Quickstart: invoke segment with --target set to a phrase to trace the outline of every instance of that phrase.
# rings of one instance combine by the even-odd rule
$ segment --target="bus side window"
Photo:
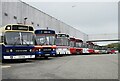
[[[4,40],[4,36],[1,37],[2,42],[4,42],[5,38]]]
[[[35,35],[33,37],[34,45],[37,45],[37,43]]]
[[[70,46],[70,40],[68,38],[68,46]]]
[[[4,37],[2,36],[0,36],[0,43],[3,43],[4,41]]]

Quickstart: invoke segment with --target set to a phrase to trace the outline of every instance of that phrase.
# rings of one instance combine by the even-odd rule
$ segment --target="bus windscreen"
[[[34,37],[33,33],[29,32],[6,32],[5,35],[5,43],[8,45],[33,45],[34,43]]]

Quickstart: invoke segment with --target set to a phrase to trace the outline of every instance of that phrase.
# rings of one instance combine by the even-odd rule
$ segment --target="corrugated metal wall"
[[[59,32],[69,34],[70,36],[74,36],[75,37],[80,38],[85,41],[89,38],[88,37],[87,34],[84,33],[68,25],[63,22],[62,22],[51,16],[31,6],[25,3],[18,0],[17,2],[2,2],[2,22],[3,20],[2,24],[3,26],[7,24],[22,23],[24,23],[24,18],[27,18],[26,23],[26,24],[30,24],[31,26],[31,24],[37,29],[42,28],[46,28],[48,27],[50,29],[54,29],[56,32],[57,33]],[[7,17],[6,15],[7,13]],[[16,18],[17,16],[17,20]]]

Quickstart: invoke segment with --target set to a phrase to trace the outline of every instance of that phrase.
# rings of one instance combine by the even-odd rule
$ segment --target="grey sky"
[[[69,25],[73,26],[73,27],[78,29],[83,32],[89,34],[97,34],[110,33],[114,33],[118,32],[118,7],[117,2],[26,2],[29,4],[35,7],[52,16],[64,22]],[[21,0],[24,1],[28,1],[26,0]]]

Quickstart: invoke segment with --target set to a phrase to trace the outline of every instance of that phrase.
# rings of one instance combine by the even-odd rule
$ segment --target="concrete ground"
[[[20,62],[12,63],[14,62],[4,63],[2,66],[2,78],[5,79],[118,79],[118,54],[102,54],[100,55],[75,55],[59,57],[52,57],[48,59],[42,59],[42,58],[35,60],[31,60],[24,62]]]

